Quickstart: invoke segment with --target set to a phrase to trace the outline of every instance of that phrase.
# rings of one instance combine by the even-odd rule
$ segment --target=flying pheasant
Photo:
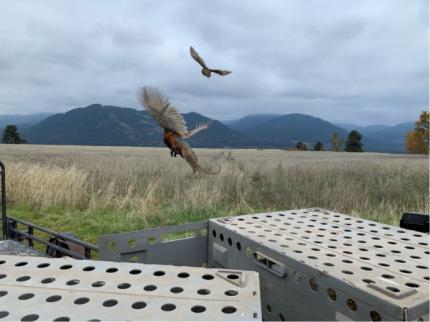
[[[231,71],[215,69],[212,69],[208,68],[204,61],[194,49],[191,45],[190,49],[190,53],[192,58],[198,62],[202,67],[202,71],[201,71],[203,75],[209,78],[211,76],[211,72],[213,72],[223,76],[231,73]]]
[[[199,165],[197,157],[189,145],[185,140],[201,131],[206,129],[209,127],[209,123],[205,123],[198,126],[194,129],[190,131],[188,130],[183,116],[169,102],[167,98],[162,95],[159,91],[153,88],[143,87],[139,94],[139,99],[142,104],[148,111],[150,115],[154,118],[164,131],[164,142],[170,149],[170,156],[175,157],[179,154],[191,167],[194,173],[199,171],[209,174],[216,174],[220,172],[221,168],[214,172],[205,169]]]

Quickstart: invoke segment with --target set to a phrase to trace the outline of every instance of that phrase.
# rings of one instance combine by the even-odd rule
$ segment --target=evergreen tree
[[[305,144],[302,142],[298,142],[296,145],[296,147],[298,150],[307,151],[307,147],[306,144]]]
[[[9,144],[17,144],[26,143],[26,140],[21,138],[19,133],[18,133],[16,125],[7,125],[4,129],[3,134],[2,143]]]
[[[362,139],[362,135],[357,131],[356,130],[352,130],[349,134],[347,139],[345,143],[345,151],[348,152],[363,152],[361,140]]]
[[[325,150],[323,145],[321,141],[318,141],[314,146],[314,151],[323,151]]]

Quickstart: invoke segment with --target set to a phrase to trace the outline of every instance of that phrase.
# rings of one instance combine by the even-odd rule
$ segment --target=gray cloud
[[[429,106],[428,19],[428,0],[383,0],[377,1],[362,0],[292,1],[271,0],[267,1],[226,0],[208,1],[191,0],[175,1],[127,1],[3,0],[0,15],[0,113],[63,112],[71,108],[97,103],[140,108],[135,94],[142,85],[157,86],[183,112],[194,111],[218,119],[231,119],[254,113],[307,113],[332,121],[365,124],[379,123],[392,124],[415,119],[420,111]],[[199,66],[189,57],[188,46],[193,45],[211,67],[231,69],[233,73],[225,77],[203,78]]]

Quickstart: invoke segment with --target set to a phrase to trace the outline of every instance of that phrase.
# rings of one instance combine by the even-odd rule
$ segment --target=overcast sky
[[[27,114],[39,112],[61,112],[95,103],[140,108],[135,94],[141,86],[148,85],[159,88],[181,112],[194,111],[216,119],[226,120],[257,113],[306,113],[334,122],[346,122],[360,125],[377,124],[393,124],[416,119],[421,110],[427,109],[429,102],[429,0],[349,0],[297,0],[226,1],[178,0],[165,1],[61,0],[1,0],[0,19],[0,114]],[[211,67],[233,70],[232,74],[222,77],[214,74],[209,80],[200,74],[201,69],[188,53],[191,44]]]

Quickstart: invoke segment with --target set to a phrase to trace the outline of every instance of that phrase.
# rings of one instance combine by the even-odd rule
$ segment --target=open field
[[[216,161],[223,167],[221,173],[215,176],[203,175],[194,175],[186,163],[179,157],[172,159],[167,148],[102,147],[15,145],[0,145],[0,159],[6,165],[9,214],[24,219],[61,231],[69,231],[88,241],[95,242],[99,234],[139,229],[146,227],[197,221],[212,217],[264,211],[300,208],[319,207],[378,221],[397,225],[403,211],[428,212],[429,195],[428,156],[378,154],[368,153],[290,152],[278,150],[223,150],[195,149],[203,165],[209,167]]]

